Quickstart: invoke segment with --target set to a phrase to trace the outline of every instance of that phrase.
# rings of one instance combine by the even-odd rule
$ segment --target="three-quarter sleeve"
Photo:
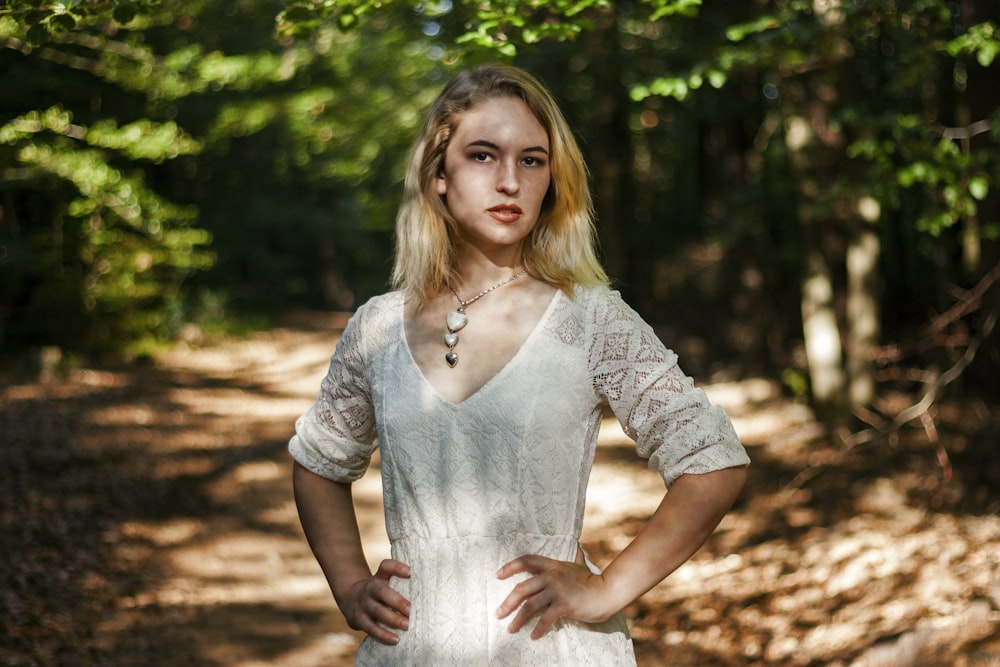
[[[683,474],[699,474],[750,463],[749,458],[734,429],[731,420],[721,407],[711,405],[706,396],[679,367],[676,354],[665,347],[648,324],[612,290],[595,290],[588,314],[590,348],[589,363],[594,389],[609,405],[629,437],[635,440],[638,454],[648,460],[650,469],[658,471],[668,488]]]
[[[337,345],[327,373],[323,380],[315,404],[295,422],[295,434],[289,442],[289,451],[295,460],[309,470],[323,477],[340,482],[351,482],[361,477],[365,472],[377,443],[375,420],[365,366],[362,307],[349,322]]]

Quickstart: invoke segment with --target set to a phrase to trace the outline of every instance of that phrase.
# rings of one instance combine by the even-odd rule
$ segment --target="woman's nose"
[[[519,191],[519,177],[516,166],[517,165],[501,162],[498,167],[497,182],[497,190],[505,193],[512,194]]]

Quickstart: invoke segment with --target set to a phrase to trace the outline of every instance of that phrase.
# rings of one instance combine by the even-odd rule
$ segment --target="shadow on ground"
[[[0,392],[0,665],[349,666],[359,637],[344,626],[300,532],[291,496],[286,443],[295,417],[311,403],[344,317],[312,316],[252,339],[191,350],[180,348],[147,367],[78,369],[45,384],[7,382]],[[731,515],[690,563],[627,610],[641,665],[1000,665],[1000,469],[993,453],[999,425],[961,413],[941,424],[951,472],[918,432],[853,450],[830,444],[802,406],[781,396],[773,384],[755,380],[709,390],[730,410],[754,460],[748,487]],[[605,563],[636,533],[663,489],[612,428],[599,447],[584,541],[596,562]],[[369,474],[359,490],[359,518],[367,536],[380,530],[377,476]],[[382,555],[377,543],[368,555],[374,561]]]

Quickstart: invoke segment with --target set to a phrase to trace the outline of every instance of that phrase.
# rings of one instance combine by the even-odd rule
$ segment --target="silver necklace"
[[[458,332],[468,324],[468,316],[464,313],[467,307],[489,293],[515,280],[524,274],[526,270],[522,269],[510,277],[484,290],[470,299],[464,301],[455,288],[448,281],[447,285],[459,302],[459,306],[456,310],[448,312],[446,318],[447,333],[443,336],[445,343],[448,348],[445,359],[449,366],[453,368],[457,365],[459,356],[454,349],[459,341]]]

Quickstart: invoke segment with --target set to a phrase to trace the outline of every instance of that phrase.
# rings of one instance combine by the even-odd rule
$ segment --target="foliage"
[[[53,95],[49,88],[56,68],[83,72],[99,87],[123,83],[140,92],[150,82],[141,69],[155,64],[152,54],[123,30],[120,20],[131,20],[128,10],[105,3],[84,4],[74,13],[74,3],[40,5],[34,8],[20,4],[0,16],[0,43],[20,94],[4,102],[0,139],[4,204],[4,284],[0,306],[12,335],[46,335],[50,329],[59,328],[54,337],[59,343],[103,347],[109,337],[138,341],[165,329],[163,313],[188,273],[210,266],[209,234],[194,225],[195,209],[166,200],[149,183],[147,167],[201,151],[202,145],[169,118],[139,118],[126,123],[73,107],[72,95]],[[55,102],[33,109],[28,105],[34,100]],[[42,196],[27,206],[20,202],[34,194]]]
[[[926,1],[902,6],[891,0],[870,0],[863,2],[833,3],[823,11],[811,2],[774,3],[773,12],[726,28],[727,43],[717,48],[713,62],[723,73],[753,68],[768,82],[775,98],[804,79],[825,78],[824,84],[840,90],[836,117],[830,120],[832,131],[843,133],[850,140],[840,153],[843,163],[861,163],[843,171],[833,192],[836,197],[872,195],[886,207],[897,210],[910,187],[925,187],[929,199],[917,221],[917,228],[938,235],[944,229],[977,215],[979,206],[1000,174],[1000,152],[994,143],[968,144],[977,126],[953,127],[952,110],[940,103],[955,93],[963,93],[967,56],[972,56],[981,67],[990,67],[1000,44],[992,21],[963,26],[945,2]],[[991,236],[1000,232],[1000,219],[986,229]],[[990,118],[982,118],[979,127],[997,126]],[[948,81],[949,68],[953,70],[952,81]],[[702,76],[696,69],[690,76]]]
[[[417,0],[292,0],[279,17],[279,32],[286,35],[307,35],[327,21],[332,21],[342,29],[351,30],[370,15],[391,6],[406,8],[426,21],[437,21],[452,16],[462,17],[462,27],[454,37],[454,45],[506,58],[513,58],[523,46],[534,45],[548,40],[563,41],[576,39],[583,33],[594,28],[593,13],[613,6],[609,0],[502,0],[494,2],[478,2],[474,0],[435,0],[430,2]],[[640,0],[650,22],[677,15],[693,16],[701,4],[701,0]]]
[[[0,66],[18,94],[0,100],[1,206],[3,343],[69,341],[168,336],[202,309],[202,317],[225,317],[235,304],[258,311],[289,304],[346,308],[384,288],[402,163],[425,107],[453,67],[490,58],[515,61],[539,73],[555,91],[580,137],[594,173],[603,249],[624,292],[647,315],[661,320],[665,305],[680,328],[742,359],[768,357],[781,369],[796,368],[798,278],[803,263],[801,215],[812,214],[834,250],[854,224],[874,225],[884,242],[884,294],[896,305],[886,316],[905,329],[946,301],[949,281],[966,284],[977,277],[955,259],[968,238],[985,244],[998,235],[997,97],[988,82],[998,63],[997,16],[980,2],[964,15],[943,0],[834,2],[778,0],[722,7],[691,0],[506,0],[488,3],[447,0],[288,0],[280,14],[265,0],[82,1],[0,4]],[[808,184],[792,162],[808,157]],[[726,328],[704,313],[729,312]]]
[[[1000,158],[995,68],[998,45],[995,10],[980,2],[959,6],[942,0],[833,2],[778,0],[726,7],[687,3],[517,2],[325,2],[292,2],[279,25],[283,35],[307,34],[328,19],[349,31],[388,9],[408,11],[460,61],[513,58],[540,73],[556,91],[584,142],[595,176],[606,260],[640,309],[656,313],[669,293],[671,313],[691,333],[717,343],[720,336],[744,357],[768,354],[790,376],[803,377],[793,351],[804,336],[797,319],[807,240],[827,256],[835,289],[846,293],[845,248],[862,229],[874,229],[882,243],[880,292],[895,308],[871,315],[902,332],[917,328],[926,311],[948,306],[948,281],[966,285],[984,271],[983,244],[1000,236],[997,196]],[[724,332],[701,314],[709,309],[728,309],[731,326]],[[843,292],[830,302],[843,304]]]
[[[309,41],[275,40],[271,4],[254,0],[117,2],[7,3],[0,11],[0,58],[9,86],[19,92],[0,103],[0,268],[5,276],[0,287],[0,344],[18,345],[48,343],[86,349],[144,348],[177,332],[191,317],[219,317],[218,302],[250,303],[256,311],[291,298],[349,306],[358,297],[344,284],[360,287],[361,297],[384,286],[384,258],[402,152],[420,118],[414,109],[428,101],[421,81],[439,65],[426,44],[415,44],[401,23],[384,16],[371,23],[373,33],[316,30]],[[387,67],[385,58],[398,48],[410,56],[403,67]],[[371,50],[374,38],[384,47]]]

